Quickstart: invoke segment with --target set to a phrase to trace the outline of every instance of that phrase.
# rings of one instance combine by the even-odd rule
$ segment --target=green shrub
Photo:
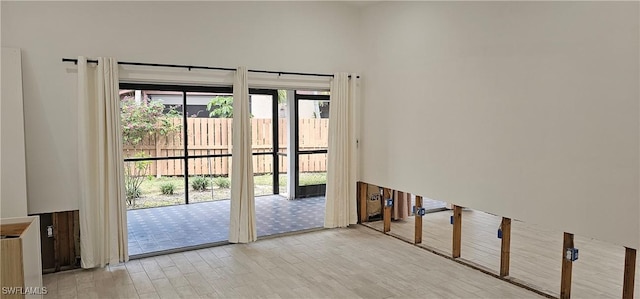
[[[129,162],[125,163],[125,182],[126,200],[128,205],[135,205],[135,199],[140,198],[142,194],[141,186],[147,176],[151,161],[136,161],[134,162]],[[143,152],[138,152],[132,157],[138,158],[142,158],[149,156]]]
[[[202,191],[206,190],[209,185],[209,181],[207,178],[203,177],[195,177],[191,179],[191,186],[194,190],[198,191]]]
[[[141,191],[139,186],[132,186],[126,185],[126,195],[127,203],[130,205],[132,205],[135,199],[140,198],[141,196]]]
[[[227,177],[216,177],[213,183],[220,188],[229,188],[230,186],[230,179]]]
[[[160,186],[160,191],[161,189],[162,194],[167,195],[173,195],[176,187],[174,183],[168,182],[170,183],[165,183]]]

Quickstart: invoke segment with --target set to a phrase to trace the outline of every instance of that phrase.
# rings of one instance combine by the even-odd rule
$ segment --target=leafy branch
[[[219,96],[210,100],[210,101],[207,105],[207,110],[210,111],[209,115],[210,117],[227,118],[233,118],[233,97],[229,96]]]

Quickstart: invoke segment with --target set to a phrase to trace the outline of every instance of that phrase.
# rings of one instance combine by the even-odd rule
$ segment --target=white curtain
[[[355,122],[355,106],[357,85],[356,84],[356,75],[352,73],[351,80],[348,73],[336,73],[331,84],[329,123],[329,129],[327,175],[325,216],[324,226],[328,228],[343,227],[357,223],[356,185],[356,145]]]
[[[252,155],[252,146],[249,105],[249,99],[247,79],[247,69],[244,67],[238,67],[235,77],[233,91],[232,156],[231,189],[231,199],[229,237],[230,243],[246,243],[255,241],[257,237],[255,211],[254,184],[253,178]]]
[[[103,267],[108,264],[116,264],[128,260],[127,227],[124,184],[124,168],[122,156],[122,142],[120,126],[119,88],[117,60],[110,58],[99,58],[97,67],[89,66],[85,57],[78,57],[78,160],[79,188],[81,264],[83,268]]]

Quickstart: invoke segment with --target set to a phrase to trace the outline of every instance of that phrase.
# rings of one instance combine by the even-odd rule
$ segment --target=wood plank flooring
[[[44,282],[50,293],[45,298],[272,298],[541,298],[536,294],[411,245],[362,226],[345,229],[334,229],[268,239],[249,244],[229,245],[136,260],[121,265],[111,266],[101,269],[68,271],[44,275]]]
[[[512,223],[510,276],[559,296],[560,288],[561,262],[563,232],[554,231],[542,227],[521,222],[514,219]],[[621,298],[622,290],[625,247],[575,235],[575,247],[579,249],[579,259],[573,263],[572,298]],[[483,212],[464,209],[462,217],[462,241],[461,258],[468,260],[490,269],[495,273],[499,272],[501,240],[497,238],[497,231],[502,218]],[[445,252],[450,255],[452,246],[452,226],[450,222],[451,210],[428,214],[423,217],[423,240],[422,244]],[[414,236],[414,218],[411,217],[404,221],[395,221],[391,223],[391,234],[404,240],[412,241]],[[374,222],[367,224],[378,230],[382,229],[382,222]],[[635,284],[636,293],[640,288],[640,282],[637,278]],[[636,278],[639,277],[640,268],[636,268]]]

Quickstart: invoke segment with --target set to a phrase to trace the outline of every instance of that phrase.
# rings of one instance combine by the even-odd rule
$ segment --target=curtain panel
[[[236,72],[233,89],[232,157],[231,190],[230,224],[229,229],[229,242],[234,243],[246,243],[255,241],[257,238],[254,191],[251,128],[249,106],[249,96],[247,78],[247,71],[246,67],[239,67]]]
[[[98,58],[98,67],[88,66],[86,57],[78,57],[78,156],[80,224],[81,267],[86,268],[103,267],[108,264],[115,264],[128,261],[127,225],[124,180],[124,168],[122,154],[122,140],[120,126],[119,86],[117,61],[112,58]]]
[[[350,79],[348,73],[336,73],[331,84],[330,100],[328,152],[326,197],[324,226],[327,228],[342,227],[357,223],[356,182],[356,148],[355,111],[357,91],[356,74],[352,74]]]

